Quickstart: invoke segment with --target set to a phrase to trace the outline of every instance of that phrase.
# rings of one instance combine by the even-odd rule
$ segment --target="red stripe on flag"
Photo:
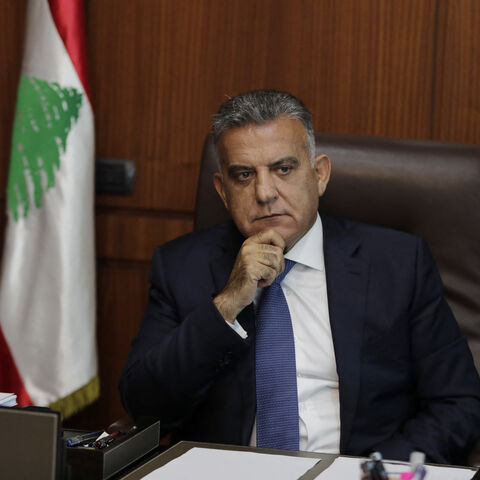
[[[75,68],[86,93],[91,102],[90,88],[89,88],[86,48],[85,21],[83,0],[48,0],[52,16],[57,29]]]
[[[17,396],[17,402],[19,406],[33,405],[32,402],[25,388],[6,340],[0,325],[0,392],[15,393]]]

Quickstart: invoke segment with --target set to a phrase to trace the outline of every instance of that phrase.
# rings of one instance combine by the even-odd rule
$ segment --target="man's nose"
[[[268,204],[275,200],[278,196],[277,188],[273,177],[270,172],[258,172],[256,180],[256,195],[258,203]]]

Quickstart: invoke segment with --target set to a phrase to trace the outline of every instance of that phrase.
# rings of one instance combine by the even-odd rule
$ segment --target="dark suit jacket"
[[[343,454],[364,455],[378,449],[387,458],[407,459],[411,450],[425,451],[430,462],[461,463],[480,430],[480,383],[469,349],[443,296],[441,281],[426,244],[421,240],[404,233],[322,216],[329,311],[339,380],[341,431],[340,449]],[[123,405],[132,417],[151,416],[161,419],[162,433],[173,431],[176,438],[232,444],[248,444],[255,415],[255,376],[254,360],[255,322],[252,304],[245,308],[237,318],[249,335],[244,341],[226,324],[211,300],[225,286],[243,239],[231,221],[213,228],[187,235],[156,249],[153,259],[149,299],[141,327],[120,380]]]

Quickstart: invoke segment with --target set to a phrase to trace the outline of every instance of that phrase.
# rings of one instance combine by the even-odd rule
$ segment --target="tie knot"
[[[285,259],[285,267],[284,271],[277,276],[274,281],[274,283],[280,284],[288,273],[292,269],[296,262],[293,261],[288,259]]]

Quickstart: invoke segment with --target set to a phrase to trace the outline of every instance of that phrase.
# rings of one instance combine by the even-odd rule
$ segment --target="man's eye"
[[[279,167],[278,170],[281,174],[287,174],[291,171],[291,167],[289,166],[284,165]]]
[[[249,179],[251,175],[251,172],[245,171],[243,172],[239,172],[237,176],[239,180],[244,181]]]

